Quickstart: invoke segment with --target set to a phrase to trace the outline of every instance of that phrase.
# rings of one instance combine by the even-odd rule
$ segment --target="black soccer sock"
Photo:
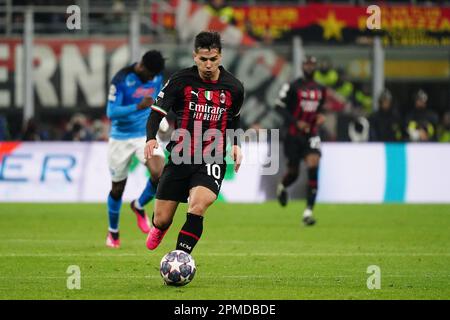
[[[185,223],[180,231],[178,236],[176,250],[182,250],[190,254],[194,248],[201,236],[203,229],[203,216],[195,215],[196,214],[187,213],[187,218]]]
[[[318,187],[318,167],[314,167],[312,168],[308,168],[308,176],[307,197],[307,207],[311,209],[313,209],[315,203]]]

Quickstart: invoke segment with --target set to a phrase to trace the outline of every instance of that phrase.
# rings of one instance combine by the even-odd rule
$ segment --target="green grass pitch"
[[[138,230],[128,204],[123,204],[120,223],[122,247],[117,250],[107,248],[104,244],[107,230],[106,204],[0,204],[0,299],[253,299],[279,299],[286,300],[309,299],[450,299],[450,205],[343,205],[317,204],[315,214],[318,221],[316,226],[306,228],[299,223],[304,202],[296,201],[283,208],[273,201],[263,204],[235,204],[215,203],[206,216],[202,238],[193,253],[198,269],[195,279],[185,287],[171,287],[163,285],[159,272],[159,262],[163,255],[174,248],[177,234],[185,220],[186,205],[180,206],[172,226],[159,248],[151,253],[145,246],[145,235]],[[81,290],[67,290],[67,268],[71,265],[78,265],[81,271]],[[381,289],[367,289],[367,267],[375,264],[381,269]]]

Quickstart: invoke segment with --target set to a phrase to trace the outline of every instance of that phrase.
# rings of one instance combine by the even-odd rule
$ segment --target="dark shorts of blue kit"
[[[174,164],[169,157],[169,161],[165,166],[161,175],[156,194],[156,199],[163,200],[169,200],[186,203],[188,199],[190,189],[198,186],[202,186],[207,188],[213,192],[218,196],[226,170],[226,164],[225,160],[222,164]]]
[[[309,154],[316,154],[321,155],[320,146],[320,136],[307,136],[299,135],[297,136],[287,135],[284,141],[284,153],[288,161],[288,166],[298,166],[303,158]]]

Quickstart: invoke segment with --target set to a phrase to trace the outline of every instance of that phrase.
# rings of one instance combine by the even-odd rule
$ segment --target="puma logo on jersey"
[[[217,185],[218,189],[220,189],[220,185],[217,180],[214,180]]]
[[[197,98],[199,93],[192,90],[191,89],[191,94],[195,95]]]

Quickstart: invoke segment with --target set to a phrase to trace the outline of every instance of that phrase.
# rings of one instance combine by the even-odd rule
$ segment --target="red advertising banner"
[[[370,15],[366,7],[342,5],[326,5],[317,4],[301,7],[243,7],[235,9],[235,15],[239,25],[243,27],[250,22],[253,32],[260,35],[267,33],[276,40],[292,34],[298,33],[307,41],[327,41],[338,42],[358,41],[358,37],[370,35],[372,30],[367,29],[367,20]],[[380,6],[381,30],[385,44],[402,45],[450,45],[450,8],[432,7],[398,6]]]
[[[233,7],[234,19],[238,28],[243,32],[251,35],[258,40],[269,39],[276,41],[288,40],[294,35],[300,35],[305,42],[326,43],[338,44],[343,43],[361,43],[366,42],[368,38],[376,34],[381,34],[385,45],[428,45],[439,46],[450,45],[450,7],[428,6],[424,7],[403,5],[399,6],[380,6],[381,30],[368,30],[367,21],[371,15],[368,11],[366,6],[340,5],[334,4],[312,4],[303,6],[286,6],[276,5],[254,6],[245,6]],[[177,24],[177,19],[173,18],[170,14],[166,14],[162,20],[166,28],[181,28]],[[171,1],[177,13],[177,7],[184,1]],[[196,10],[202,7],[196,5]]]

